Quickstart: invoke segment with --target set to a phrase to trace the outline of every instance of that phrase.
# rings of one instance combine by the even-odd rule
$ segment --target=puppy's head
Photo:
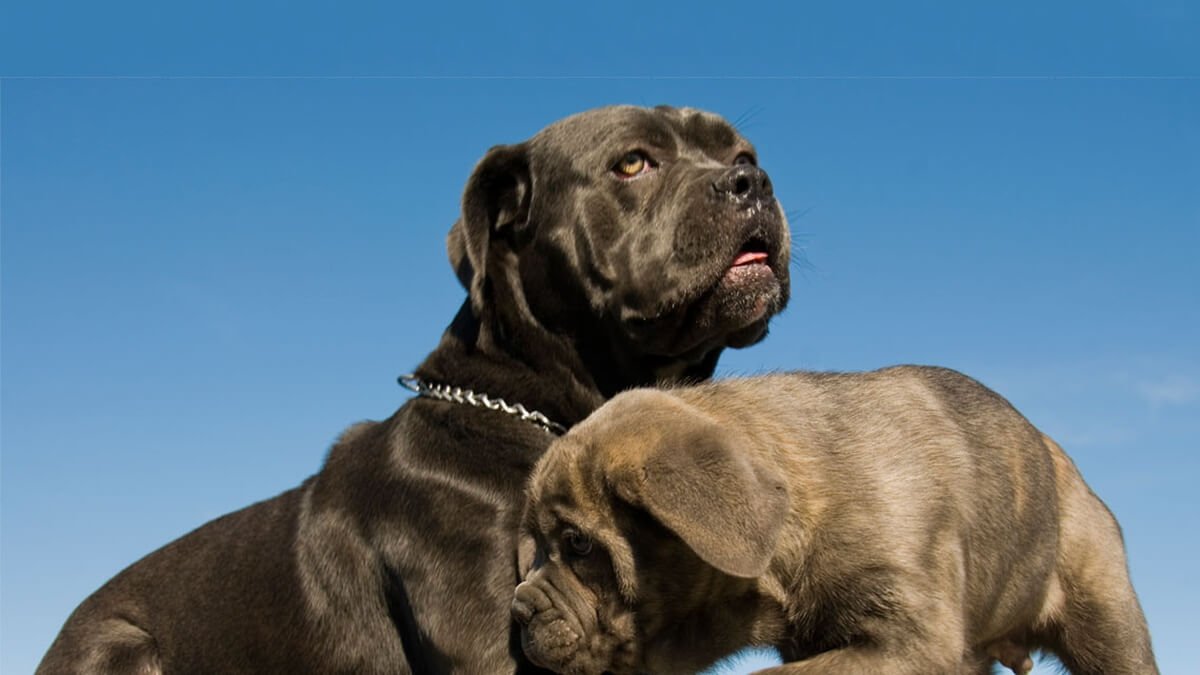
[[[785,483],[739,447],[742,441],[697,409],[662,391],[636,390],[618,396],[551,446],[531,477],[521,536],[523,581],[516,589],[512,615],[521,624],[523,649],[534,662],[562,673],[630,673],[704,667],[728,651],[729,645],[688,623],[728,595],[745,594],[750,584],[767,569],[786,516],[788,499]]]
[[[785,218],[754,148],[728,122],[713,114],[689,109],[618,106],[583,112],[551,125],[526,142],[493,148],[477,166],[464,194],[463,211],[448,240],[450,256],[477,314],[496,310],[510,331],[515,324],[535,325],[619,351],[616,361],[651,359],[659,371],[702,364],[708,376],[721,348],[751,345],[765,336],[768,320],[785,306],[789,295],[789,235]]]

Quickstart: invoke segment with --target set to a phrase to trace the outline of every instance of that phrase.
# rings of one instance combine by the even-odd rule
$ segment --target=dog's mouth
[[[788,261],[786,221],[779,218],[756,218],[741,224],[742,236],[736,248],[724,248],[723,254],[716,251],[692,270],[669,296],[663,298],[654,310],[647,311],[628,305],[622,308],[624,325],[644,353],[690,361],[701,358],[715,347],[743,347],[758,341],[765,333],[767,320],[785,306],[788,295]]]
[[[730,323],[744,325],[761,320],[771,309],[780,287],[780,281],[774,268],[775,264],[772,248],[766,239],[758,236],[752,236],[744,242],[735,254],[731,262],[712,287],[711,293],[722,300],[723,312]]]
[[[773,277],[773,272],[769,264],[770,256],[767,243],[762,238],[754,237],[744,243],[738,251],[729,267],[725,272],[719,283],[739,284],[752,280],[750,278],[766,274]]]

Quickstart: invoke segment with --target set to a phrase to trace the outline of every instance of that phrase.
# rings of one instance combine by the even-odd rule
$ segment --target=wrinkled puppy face
[[[735,588],[744,594],[747,582],[766,570],[788,509],[785,483],[746,457],[733,437],[709,418],[665,392],[637,389],[618,396],[550,447],[531,477],[522,532],[523,547],[532,549],[531,559],[522,561],[525,579],[516,589],[512,614],[522,628],[522,647],[533,662],[562,673],[603,673],[674,672],[700,669],[727,652],[719,646],[729,636],[708,636],[684,626],[702,611],[711,611],[721,592]]]
[[[759,167],[755,149],[718,115],[685,108],[617,106],[580,113],[549,126],[525,143],[494,148],[479,166],[471,183],[486,188],[475,201],[468,191],[460,235],[466,242],[474,292],[482,293],[511,262],[528,311],[539,324],[566,331],[595,326],[579,319],[582,313],[601,318],[609,340],[621,341],[629,353],[693,362],[716,349],[749,345],[764,337],[769,319],[786,305],[789,292],[789,236],[785,218],[766,173]],[[472,219],[490,223],[492,249],[488,248]]]
[[[528,657],[537,664],[565,674],[634,673],[641,671],[635,610],[636,597],[630,584],[632,556],[627,538],[614,524],[612,506],[594,486],[582,482],[581,454],[587,449],[565,438],[553,445],[539,466],[521,532],[523,556],[529,556],[528,547],[533,547],[532,559],[520,561],[526,577],[516,590],[512,615],[521,625],[522,647]]]

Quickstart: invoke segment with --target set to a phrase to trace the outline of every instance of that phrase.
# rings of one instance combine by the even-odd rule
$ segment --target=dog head
[[[699,669],[745,643],[745,639],[712,626],[713,603],[720,598],[746,598],[771,561],[789,507],[786,483],[740,448],[740,439],[708,416],[667,392],[637,389],[618,396],[552,445],[531,477],[522,529],[522,569],[528,571],[515,593],[513,615],[522,628],[522,644],[527,656],[538,664],[563,673],[638,673]]]
[[[526,142],[492,148],[477,166],[464,193],[463,210],[448,239],[449,254],[477,316],[494,319],[513,341],[528,340],[530,330],[546,330],[575,342],[582,351],[600,351],[597,370],[625,370],[609,384],[607,394],[669,374],[708,377],[722,348],[752,345],[766,334],[768,320],[785,306],[789,295],[789,236],[785,217],[754,149],[728,122],[713,114],[685,108],[617,106],[580,113],[553,124]]]

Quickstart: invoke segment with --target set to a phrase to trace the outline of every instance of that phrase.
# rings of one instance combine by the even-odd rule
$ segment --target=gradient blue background
[[[70,610],[107,578],[142,555],[216,516],[287,489],[318,469],[330,440],[356,419],[385,417],[407,398],[393,381],[430,351],[464,295],[446,263],[443,241],[472,165],[491,144],[521,140],[559,116],[606,103],[692,105],[734,118],[757,145],[805,255],[794,270],[793,301],[763,344],[724,357],[722,374],[793,368],[866,369],[905,361],[960,368],[995,388],[1065,446],[1124,525],[1132,569],[1164,673],[1198,672],[1194,646],[1200,463],[1200,68],[1200,14],[1192,2],[1104,3],[831,3],[774,8],[746,4],[532,3],[518,6],[326,6],[310,3],[231,5],[6,3],[0,11],[0,291],[2,355],[0,502],[0,671],[30,673]]]

